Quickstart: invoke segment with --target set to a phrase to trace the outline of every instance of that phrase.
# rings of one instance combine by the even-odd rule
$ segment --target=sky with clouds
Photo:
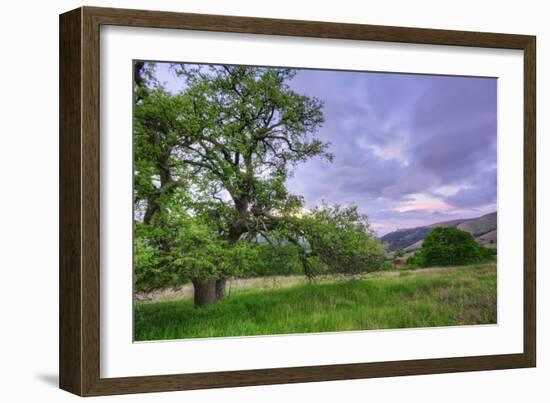
[[[335,155],[332,163],[317,159],[312,159],[298,166],[287,183],[290,191],[304,196],[307,207],[311,208],[321,203],[356,204],[361,212],[367,214],[372,225],[379,235],[401,228],[414,227],[451,219],[474,217],[497,210],[497,79],[489,78],[313,70],[299,70],[289,85],[298,93],[316,97],[324,101],[325,123],[318,133],[319,139],[331,143],[330,150]],[[157,75],[172,91],[181,88],[168,66],[158,64]]]

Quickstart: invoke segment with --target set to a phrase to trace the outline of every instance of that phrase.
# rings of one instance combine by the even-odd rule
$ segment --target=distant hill
[[[469,232],[476,237],[483,235],[496,230],[497,226],[497,213],[495,212],[483,216],[476,219],[464,221],[456,227],[464,231]]]
[[[388,246],[388,251],[394,251],[399,248],[403,248],[407,252],[411,252],[421,247],[423,238],[434,228],[439,227],[456,227],[473,235],[480,244],[490,247],[496,247],[497,243],[497,213],[493,212],[480,217],[467,219],[461,219],[435,223],[430,225],[414,228],[402,229],[386,234],[379,239]]]

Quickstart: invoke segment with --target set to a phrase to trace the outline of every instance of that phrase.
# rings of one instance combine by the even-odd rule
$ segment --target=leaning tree
[[[301,247],[303,264],[307,274],[314,272],[311,268],[316,261],[329,270],[345,272],[364,266],[372,256],[381,256],[382,252],[364,221],[354,208],[322,208],[303,216],[303,199],[286,189],[286,180],[296,165],[314,157],[332,160],[327,144],[319,140],[315,134],[323,122],[322,101],[297,93],[288,85],[296,73],[293,69],[233,66],[172,65],[172,70],[179,78],[183,88],[176,95],[166,89],[154,78],[154,65],[144,63],[135,66],[134,148],[135,152],[135,218],[137,231],[145,236],[136,240],[136,247],[141,253],[144,283],[154,286],[171,278],[192,280],[195,291],[195,306],[208,305],[224,297],[226,279],[237,272],[253,258],[253,246],[259,238],[275,245],[291,242]]]

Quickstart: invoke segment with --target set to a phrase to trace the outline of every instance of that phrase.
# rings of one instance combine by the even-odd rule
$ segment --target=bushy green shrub
[[[481,257],[483,261],[492,261],[496,260],[497,254],[497,248],[480,247]]]
[[[400,247],[395,250],[395,254],[394,252],[395,257],[404,257],[405,253],[404,249]]]
[[[412,256],[409,257],[406,262],[407,266],[412,268],[421,267],[465,265],[496,260],[496,249],[490,249],[479,245],[471,234],[453,227],[440,227],[434,229],[427,235],[422,244],[422,248]]]
[[[417,252],[413,255],[409,256],[406,260],[406,266],[408,269],[412,269],[421,267],[425,266],[422,256],[420,252]]]

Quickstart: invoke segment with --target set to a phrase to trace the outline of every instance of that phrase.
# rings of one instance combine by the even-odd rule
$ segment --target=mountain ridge
[[[455,227],[464,231],[471,233],[480,244],[491,247],[496,247],[497,241],[497,212],[493,212],[478,217],[462,219],[458,219],[438,222],[423,226],[399,229],[389,233],[379,238],[382,242],[387,244],[388,251],[392,252],[399,248],[403,248],[407,252],[411,252],[421,247],[422,241],[427,234],[434,228],[439,227]]]

